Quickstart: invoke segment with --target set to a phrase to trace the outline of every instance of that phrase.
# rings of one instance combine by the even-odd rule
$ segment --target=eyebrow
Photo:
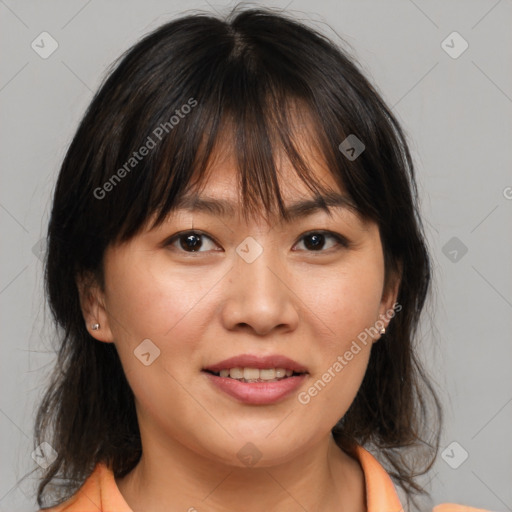
[[[358,208],[354,204],[347,196],[335,191],[324,194],[320,194],[308,199],[302,199],[288,205],[285,209],[291,221],[297,219],[306,217],[320,211],[324,211],[332,217],[331,208],[347,209],[357,213]],[[196,194],[189,194],[181,197],[175,206],[174,210],[185,210],[195,212],[202,212],[221,217],[231,217],[235,215],[236,209],[236,204],[226,199],[204,196],[200,196]]]

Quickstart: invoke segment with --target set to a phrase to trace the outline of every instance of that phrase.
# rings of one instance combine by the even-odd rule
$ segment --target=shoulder
[[[491,512],[487,509],[476,508],[465,505],[449,503],[446,503],[435,506],[431,512]]]
[[[404,510],[400,502],[397,491],[391,478],[377,459],[367,450],[361,446],[356,446],[352,454],[359,462],[363,470],[366,485],[367,507],[367,512],[380,512],[383,510],[393,510],[403,512]],[[433,508],[432,512],[490,512],[489,510],[471,507],[466,505],[449,503],[445,503],[437,505]]]
[[[67,500],[55,507],[42,509],[38,512],[103,512],[115,510],[117,512],[133,512],[128,506],[118,489],[115,480],[112,470],[103,463],[98,463],[95,467],[93,471],[76,493]]]

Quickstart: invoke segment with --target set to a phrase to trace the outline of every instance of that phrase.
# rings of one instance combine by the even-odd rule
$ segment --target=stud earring
[[[94,330],[94,331],[99,329],[100,328],[100,324],[99,323],[95,323],[93,324],[92,325],[92,330]]]
[[[380,334],[383,335],[387,332],[386,331],[385,327],[382,327],[380,331]]]

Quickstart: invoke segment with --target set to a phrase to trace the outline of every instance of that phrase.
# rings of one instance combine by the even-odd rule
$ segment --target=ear
[[[105,304],[105,299],[104,294],[96,278],[91,274],[82,274],[76,278],[77,285],[82,313],[89,334],[97,340],[104,342],[113,342],[113,336],[110,328],[109,317]],[[95,330],[92,329],[94,324],[99,324],[99,328]]]
[[[400,304],[395,308],[397,302],[398,292],[399,292],[402,274],[402,264],[399,263],[396,269],[391,271],[389,276],[386,280],[379,309],[379,321],[383,323],[384,328],[387,328],[392,319],[395,315],[395,311],[399,311],[401,308]]]

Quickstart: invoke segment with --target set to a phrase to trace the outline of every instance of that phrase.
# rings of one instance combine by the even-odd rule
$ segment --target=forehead
[[[279,185],[284,205],[284,216],[273,206],[271,211],[266,209],[262,203],[257,205],[257,209],[250,212],[243,210],[243,198],[236,186],[237,172],[234,162],[228,165],[225,158],[224,165],[219,165],[217,176],[214,172],[209,180],[204,182],[200,190],[191,190],[181,196],[170,214],[169,219],[179,215],[183,212],[196,213],[216,217],[227,223],[237,222],[243,214],[247,222],[249,216],[253,219],[261,219],[270,226],[277,224],[281,225],[296,222],[318,213],[324,212],[331,217],[335,215],[349,215],[359,221],[363,221],[351,199],[341,190],[335,186],[335,182],[328,172],[323,179],[322,189],[318,192],[312,194],[289,166],[280,171]],[[318,170],[317,179],[324,176],[325,171]],[[333,188],[326,186],[326,182],[330,182]]]
[[[228,199],[232,201],[241,200],[239,186],[239,180],[240,174],[233,144],[232,139],[221,138],[211,155],[204,175],[199,179],[192,178],[185,196],[205,195]],[[303,132],[297,139],[300,155],[307,167],[308,179],[310,183],[317,183],[324,189],[340,193],[345,193],[343,184],[330,172],[323,156],[316,146],[311,140],[307,141]],[[273,148],[275,153],[274,158],[279,189],[285,203],[297,198],[311,197],[311,191],[299,177],[292,163],[282,148]],[[268,183],[261,183],[261,187],[276,188],[271,178],[267,178]]]
[[[166,206],[155,210],[150,216],[146,225],[150,231],[165,221],[187,212],[205,213],[212,216],[222,217],[228,221],[235,216],[246,221],[260,219],[268,223],[287,223],[323,209],[327,214],[350,212],[359,216],[359,208],[346,192],[340,170],[332,161],[330,167],[326,162],[332,155],[325,155],[319,148],[328,151],[318,136],[318,131],[312,123],[302,118],[295,122],[290,133],[283,139],[283,135],[270,130],[267,137],[258,137],[250,131],[239,132],[234,121],[227,119],[212,138],[207,129],[203,134],[203,139],[195,153],[195,160],[185,184]],[[348,207],[331,211],[331,205]]]

